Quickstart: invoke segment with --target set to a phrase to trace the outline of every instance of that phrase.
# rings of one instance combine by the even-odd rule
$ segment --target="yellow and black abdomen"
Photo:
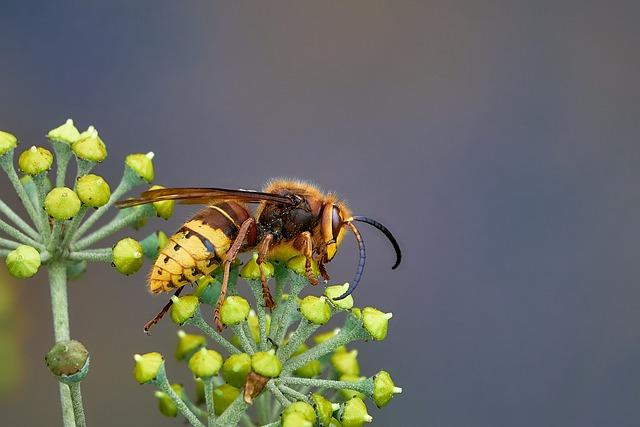
[[[226,258],[226,254],[236,236],[241,225],[250,215],[243,205],[233,202],[224,202],[209,206],[197,214],[185,223],[178,232],[171,236],[168,243],[160,252],[151,271],[148,284],[150,293],[166,292],[192,282],[216,269]]]

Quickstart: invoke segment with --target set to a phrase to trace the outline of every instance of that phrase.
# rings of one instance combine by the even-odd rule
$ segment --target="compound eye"
[[[332,211],[332,235],[333,239],[337,239],[340,230],[343,224],[342,219],[342,218],[339,207],[333,206]]]

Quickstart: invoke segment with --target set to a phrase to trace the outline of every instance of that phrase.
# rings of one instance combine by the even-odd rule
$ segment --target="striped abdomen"
[[[186,222],[178,232],[171,236],[168,244],[161,251],[151,271],[149,279],[149,290],[153,293],[165,292],[183,286],[196,280],[202,276],[210,273],[226,259],[226,254],[238,232],[240,226],[250,215],[243,205],[233,202],[224,202],[208,207]],[[255,245],[255,233],[247,238]]]

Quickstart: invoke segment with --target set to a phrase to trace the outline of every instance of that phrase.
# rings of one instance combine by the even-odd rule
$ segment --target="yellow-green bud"
[[[243,267],[240,272],[240,276],[245,279],[250,280],[257,280],[261,278],[260,269],[261,268],[267,278],[273,276],[275,270],[273,264],[265,261],[259,266],[256,261],[258,257],[258,253],[254,253],[251,260],[248,261]]]
[[[65,187],[55,187],[46,196],[44,202],[44,207],[48,215],[58,220],[68,220],[77,214],[81,206],[80,200],[75,192],[69,188]]]
[[[1,156],[10,151],[14,149],[17,145],[17,138],[13,134],[0,130],[0,156]]]
[[[331,357],[331,363],[336,371],[341,375],[347,374],[348,375],[354,375],[356,376],[360,374],[359,365],[357,358],[358,351],[354,349],[350,351],[338,351],[333,353]]]
[[[74,143],[80,136],[78,129],[74,125],[73,119],[67,119],[65,123],[49,131],[47,135],[47,138],[53,141],[64,142],[62,143],[70,144]]]
[[[220,312],[220,317],[224,325],[236,325],[246,320],[250,310],[250,306],[247,300],[239,296],[228,296],[222,305]]]
[[[107,156],[106,146],[99,136],[97,130],[91,125],[86,131],[80,134],[77,140],[72,143],[72,150],[79,159],[95,162],[102,162]]]
[[[361,398],[356,397],[349,400],[345,404],[341,419],[343,427],[361,427],[365,422],[370,423],[374,419],[368,414],[366,406]]]
[[[166,233],[165,233],[162,231],[158,231],[158,247],[161,251],[169,242],[169,238]]]
[[[169,396],[163,392],[157,390],[154,394],[158,399],[158,407],[160,412],[164,415],[168,417],[176,417],[178,412],[177,406]],[[181,398],[185,397],[184,396],[184,388],[179,384],[171,384],[171,387],[176,394]]]
[[[125,165],[135,172],[139,177],[148,182],[152,181],[154,177],[154,169],[152,161],[154,154],[153,152],[150,152],[146,154],[139,153],[126,156],[125,161]]]
[[[352,315],[356,318],[360,320],[362,320],[362,311],[361,309],[357,307],[353,307],[350,311]]]
[[[241,391],[239,389],[229,384],[223,384],[213,390],[214,411],[216,415],[222,414],[228,407],[237,397]]]
[[[238,354],[233,354],[226,359],[222,367],[222,377],[227,383],[239,388],[243,387],[246,377],[251,370],[251,357],[247,354],[242,353]]]
[[[134,379],[141,384],[154,380],[157,376],[159,371],[164,364],[164,360],[161,354],[157,352],[152,352],[142,355],[137,354],[133,356],[135,361],[134,370]]]
[[[303,255],[299,255],[294,257],[287,261],[287,268],[295,272],[300,275],[305,276],[306,274],[306,257]],[[317,277],[319,275],[319,271],[316,260],[311,259],[311,266],[313,275]]]
[[[275,354],[275,351],[272,349],[268,351],[256,352],[252,357],[251,362],[253,371],[263,376],[271,378],[278,377],[282,369],[281,362]]]
[[[180,297],[174,296],[171,297],[172,304],[170,316],[173,322],[179,325],[181,325],[193,317],[199,305],[198,297],[194,295],[189,295]]]
[[[47,149],[40,147],[32,146],[32,147],[22,152],[18,159],[18,165],[20,170],[27,175],[37,175],[50,169],[53,162],[53,154]]]
[[[294,374],[299,377],[308,378],[312,378],[317,376],[321,374],[322,370],[322,366],[320,360],[311,360],[304,365],[294,371]]]
[[[193,355],[189,360],[188,364],[189,368],[196,377],[206,379],[216,375],[220,369],[223,363],[222,356],[217,352],[213,350],[209,350],[203,347]]]
[[[311,397],[314,403],[315,409],[318,419],[320,425],[326,427],[330,426],[333,412],[339,408],[338,404],[333,405],[330,401],[325,398],[320,394],[314,392]]]
[[[402,392],[402,388],[396,386],[387,371],[381,371],[374,376],[373,400],[378,407],[382,407],[388,404],[393,397],[394,394],[398,394]]]
[[[26,245],[20,245],[8,254],[5,261],[9,273],[14,277],[22,279],[34,276],[37,272],[41,264],[41,258],[39,252],[33,247]]]
[[[331,420],[331,424],[330,422],[329,427],[342,427],[342,425],[337,419],[333,418]]]
[[[259,321],[255,311],[251,309],[248,316],[247,321],[251,335],[253,339],[256,343],[260,341],[259,332]],[[268,313],[266,316],[266,334],[268,335],[270,331],[271,316]]]
[[[109,184],[100,176],[93,174],[90,174],[79,177],[76,183],[76,192],[81,202],[90,207],[97,208],[104,205],[109,201],[111,193]]]
[[[158,217],[160,217],[166,220],[172,216],[175,204],[175,200],[167,200],[163,201],[153,202],[153,206],[155,209]],[[159,185],[155,185],[149,188],[151,190],[166,188]]]
[[[205,337],[201,335],[189,334],[182,330],[178,330],[178,343],[174,354],[177,360],[182,360],[191,355],[196,351],[202,347],[206,345],[206,341]]]
[[[336,335],[340,332],[340,328],[335,328],[335,329],[321,333],[317,334],[313,337],[313,339],[316,344],[320,344],[326,341]]]
[[[364,394],[358,391],[351,389],[345,389],[347,388],[339,390],[346,401],[347,400],[356,397],[363,399],[366,398]],[[350,382],[358,382],[366,378],[360,377],[357,375],[345,374],[339,377],[339,381]]]
[[[302,299],[299,306],[301,314],[310,322],[317,325],[322,325],[328,322],[331,317],[331,309],[327,302],[325,297],[318,297],[311,295]]]
[[[301,426],[307,426],[311,427],[315,425],[316,419],[316,414],[314,409],[309,403],[298,401],[291,404],[285,408],[282,414],[282,423],[283,427],[288,426],[292,427]],[[303,424],[300,424],[301,420]]]
[[[84,378],[88,372],[89,353],[82,343],[74,340],[67,340],[57,342],[46,355],[45,359],[47,366],[54,376],[58,377],[59,380],[66,383],[78,382]]]
[[[141,267],[144,261],[143,256],[143,249],[139,242],[132,238],[124,238],[116,243],[113,248],[112,263],[118,271],[126,275],[132,274],[138,271]]]
[[[351,295],[339,300],[333,299],[342,296],[348,289],[349,285],[350,284],[346,283],[342,285],[338,285],[330,286],[325,289],[325,294],[331,303],[336,307],[343,309],[348,310],[352,308],[354,304],[353,296]]]
[[[392,313],[386,313],[371,307],[366,307],[362,309],[362,318],[365,329],[370,333],[375,340],[382,340],[386,337],[388,328],[388,322],[392,317]]]

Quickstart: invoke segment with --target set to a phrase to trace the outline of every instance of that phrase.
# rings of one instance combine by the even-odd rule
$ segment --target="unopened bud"
[[[48,132],[47,137],[49,140],[61,142],[68,144],[72,144],[74,142],[79,138],[80,134],[78,130],[74,125],[73,119],[67,119],[65,123],[53,129]]]
[[[236,325],[246,320],[250,310],[250,306],[247,300],[239,296],[228,296],[222,305],[220,312],[220,318],[225,325]]]
[[[318,393],[313,393],[311,397],[314,403],[315,409],[319,422],[321,426],[329,426],[331,422],[332,415],[334,411],[332,403],[328,400]]]
[[[17,138],[12,134],[4,131],[0,131],[0,156],[5,154],[14,149],[17,145]]]
[[[317,418],[314,408],[309,403],[298,401],[291,404],[285,408],[282,414],[282,427],[288,427],[307,426],[311,427],[314,426]]]
[[[193,317],[199,305],[198,296],[190,295],[180,297],[174,296],[171,297],[172,304],[170,316],[173,322],[179,325],[181,325]]]
[[[274,378],[280,375],[282,368],[281,362],[275,354],[273,349],[266,352],[256,352],[252,357],[252,367],[253,371],[265,377]]]
[[[371,307],[366,307],[362,309],[362,318],[365,329],[370,333],[375,340],[382,340],[386,337],[388,328],[388,320],[392,318],[392,313],[386,313]]]
[[[72,150],[79,159],[98,163],[103,161],[107,156],[106,146],[99,136],[97,130],[91,125],[86,131],[81,133],[76,141],[72,142]]]
[[[109,184],[100,176],[92,174],[90,174],[79,177],[76,183],[76,192],[81,202],[90,207],[97,208],[103,206],[109,201],[111,193]]]
[[[368,423],[372,422],[373,418],[368,414],[366,406],[361,398],[356,397],[349,400],[345,403],[341,419],[343,427],[361,427],[365,422]]]
[[[257,280],[261,278],[260,268],[262,270],[266,278],[273,277],[275,270],[273,264],[265,261],[259,266],[256,261],[258,257],[258,253],[254,253],[252,259],[247,262],[243,267],[240,272],[240,276],[245,279],[250,280]]]
[[[191,356],[194,352],[198,350],[202,347],[206,345],[206,341],[205,337],[201,335],[189,334],[182,330],[178,330],[178,343],[174,354],[177,360],[182,360],[186,358]]]
[[[153,206],[155,209],[158,217],[160,217],[166,220],[172,216],[175,204],[175,200],[165,200],[161,201],[153,202]],[[166,188],[159,185],[155,185],[149,188],[151,190]]]
[[[67,220],[75,216],[78,212],[81,206],[80,200],[75,192],[69,188],[65,187],[55,187],[46,196],[44,202],[45,211],[53,218],[59,220]]]
[[[54,376],[64,383],[72,383],[81,381],[88,374],[89,360],[89,354],[83,344],[74,340],[58,341],[46,355],[45,359],[47,366]]]
[[[118,271],[126,275],[132,274],[138,271],[141,267],[144,261],[143,256],[143,249],[139,242],[132,238],[124,238],[116,243],[113,248],[112,263]]]
[[[33,247],[26,245],[20,245],[8,254],[5,261],[9,273],[14,277],[22,279],[34,276],[37,272],[41,264],[41,258],[39,252]]]
[[[18,165],[20,170],[27,175],[36,175],[49,170],[53,162],[53,154],[47,149],[40,147],[32,146],[32,147],[22,152],[18,159]]]
[[[287,263],[287,268],[295,272],[300,275],[305,276],[306,274],[306,258],[303,254],[290,259]],[[313,275],[317,277],[319,275],[319,271],[316,260],[311,259],[311,266]]]
[[[223,364],[221,373],[224,380],[235,387],[242,388],[245,382],[247,376],[251,370],[251,357],[247,354],[241,353],[239,354],[233,354],[227,358]]]
[[[346,401],[347,400],[356,397],[363,399],[365,399],[365,395],[362,393],[356,390],[346,388],[340,390],[340,392]],[[357,375],[345,374],[339,377],[340,381],[349,382],[354,382],[352,383],[358,382],[366,378],[360,377]]]
[[[224,384],[215,388],[213,391],[214,411],[216,415],[222,414],[237,397],[241,391],[239,389],[229,384]]]
[[[331,317],[331,310],[327,302],[325,297],[318,297],[310,295],[302,299],[299,306],[301,314],[310,322],[317,325],[322,325],[328,322]]]
[[[164,415],[168,417],[176,417],[178,412],[177,406],[173,400],[165,393],[160,391],[156,391],[154,395],[158,398],[158,408],[160,412]],[[176,394],[182,399],[184,396],[184,388],[179,384],[171,384],[171,387]]]
[[[395,394],[398,394],[402,392],[402,388],[396,386],[387,371],[381,371],[374,376],[373,400],[378,407],[382,407],[388,404]]]
[[[350,284],[346,283],[342,285],[338,285],[330,286],[325,289],[325,294],[329,300],[331,304],[338,308],[348,310],[352,308],[354,304],[353,296],[349,295],[342,299],[337,300],[334,298],[337,298],[344,294],[349,289],[349,285]]]
[[[125,161],[125,165],[138,175],[142,179],[148,182],[152,181],[154,177],[154,169],[152,160],[155,155],[151,152],[145,154],[140,153],[127,155]]]
[[[332,354],[331,359],[331,363],[336,371],[341,375],[347,374],[348,375],[354,375],[356,376],[360,374],[359,365],[357,358],[358,351],[354,349],[350,351],[337,351]]]
[[[188,364],[189,368],[196,377],[206,379],[218,374],[223,362],[222,356],[217,352],[213,350],[209,350],[203,347],[193,355],[189,360]]]
[[[141,355],[137,354],[133,356],[135,361],[134,370],[134,378],[141,384],[146,383],[155,379],[164,363],[164,360],[161,354],[156,352],[152,352]]]

